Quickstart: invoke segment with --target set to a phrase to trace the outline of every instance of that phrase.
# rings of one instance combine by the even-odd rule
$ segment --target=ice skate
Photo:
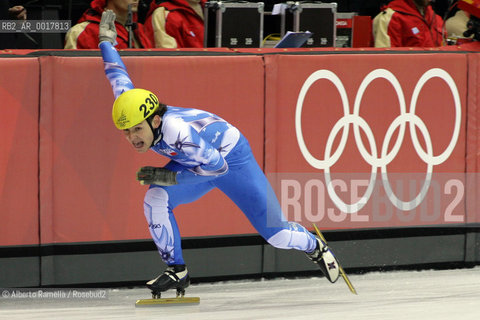
[[[136,301],[136,307],[148,307],[152,306],[175,305],[198,304],[200,303],[200,297],[184,297],[185,289],[189,286],[190,282],[188,271],[185,265],[174,265],[168,267],[161,275],[147,283],[147,287],[152,291],[152,299],[141,299]],[[168,290],[172,289],[176,289],[176,298],[161,298],[161,293]]]
[[[150,281],[146,284],[148,288],[152,291],[152,299],[160,299],[162,292],[175,288],[177,297],[183,297],[185,293],[185,289],[189,286],[190,282],[190,278],[188,274],[188,271],[185,265],[174,265],[168,267],[160,276]]]
[[[344,270],[340,263],[336,258],[333,253],[328,247],[327,242],[325,238],[321,232],[314,223],[313,225],[317,235],[317,246],[315,250],[307,255],[311,260],[318,264],[320,268],[330,282],[334,283],[338,278],[341,275],[347,285],[349,289],[353,294],[357,294],[357,292]]]
[[[308,258],[318,265],[328,280],[333,283],[337,281],[340,275],[339,268],[339,264],[332,251],[328,248],[327,244],[318,237],[316,237],[317,242],[317,246],[315,250],[310,253],[306,253]]]

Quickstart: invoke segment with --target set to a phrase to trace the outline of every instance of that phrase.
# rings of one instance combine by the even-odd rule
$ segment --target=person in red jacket
[[[153,0],[145,22],[145,31],[156,48],[204,48],[204,22],[203,11],[206,0]]]
[[[99,36],[99,26],[102,14],[105,9],[109,9],[115,12],[116,18],[115,22],[117,33],[116,43],[117,42],[116,48],[120,49],[131,48],[153,48],[152,43],[146,35],[142,24],[137,22],[137,16],[138,0],[93,0],[90,5],[90,9],[86,10],[76,25],[75,25],[66,33],[64,49],[98,49]],[[127,25],[128,15],[128,5],[131,5],[132,11],[132,34],[130,38],[131,42],[129,45],[129,30]]]
[[[387,5],[375,18],[373,22],[373,32],[375,43],[375,47],[435,47],[442,46],[444,37],[442,31],[443,22],[442,18],[435,13],[430,5],[430,0],[394,0]]]

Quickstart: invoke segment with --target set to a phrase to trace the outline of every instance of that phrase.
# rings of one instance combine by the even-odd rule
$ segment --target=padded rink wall
[[[460,265],[478,264],[480,260],[478,181],[479,124],[478,120],[480,54],[464,52],[369,52],[349,51],[333,54],[326,51],[268,54],[220,51],[207,53],[155,51],[147,52],[125,52],[123,58],[134,84],[153,91],[167,104],[205,109],[221,116],[240,128],[250,142],[256,158],[271,181],[288,218],[310,226],[313,221],[323,229],[347,268],[370,268],[453,263]],[[101,58],[96,51],[19,53],[0,56],[0,100],[2,104],[0,158],[0,287],[67,285],[143,281],[157,275],[164,267],[151,240],[143,214],[143,198],[146,188],[135,181],[135,171],[142,165],[164,165],[165,160],[153,154],[137,155],[111,123],[112,91],[104,75]],[[182,233],[185,256],[193,278],[228,277],[312,270],[312,264],[299,252],[275,250],[258,237],[241,212],[217,189],[196,202],[179,207],[175,214]],[[372,161],[374,149],[382,160],[399,201],[392,201],[381,178],[382,163]],[[416,203],[401,207],[420,192],[429,172],[432,182]],[[333,194],[325,180],[325,171],[333,173]],[[404,178],[415,184],[402,194]],[[380,154],[388,136],[387,146],[396,153]],[[373,184],[370,180],[374,169],[378,172]],[[373,186],[370,198],[363,196]],[[408,123],[417,125],[412,132]],[[359,206],[347,207],[357,201]]]

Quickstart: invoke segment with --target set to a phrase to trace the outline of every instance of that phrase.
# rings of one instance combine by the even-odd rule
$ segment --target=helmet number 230
[[[145,103],[141,105],[140,104],[139,110],[143,112],[144,118],[148,118],[148,117],[153,109],[154,110],[157,105],[158,107],[158,99],[152,94],[151,94],[145,99]]]

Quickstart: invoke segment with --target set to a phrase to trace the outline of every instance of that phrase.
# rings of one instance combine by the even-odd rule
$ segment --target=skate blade
[[[338,267],[339,267],[340,276],[343,278],[351,293],[357,295],[357,292],[347,275],[344,271],[343,268],[338,260],[338,258],[334,257],[336,258],[339,265]],[[315,230],[318,236],[327,244],[327,242],[323,235],[314,223],[313,225]]]
[[[141,299],[136,301],[135,306],[138,307],[159,306],[168,305],[178,305],[199,304],[200,302],[200,298],[198,297],[180,297],[176,298],[171,298],[149,299]]]

